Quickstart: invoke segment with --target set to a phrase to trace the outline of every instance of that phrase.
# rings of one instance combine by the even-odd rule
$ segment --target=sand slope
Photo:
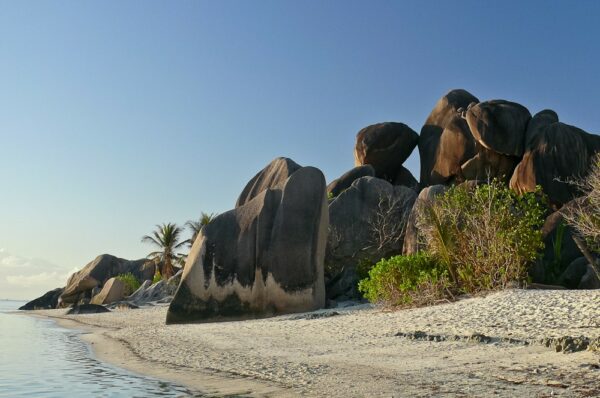
[[[600,396],[600,356],[598,352],[586,351],[567,353],[557,352],[538,343],[541,338],[568,336],[585,336],[592,339],[600,338],[600,291],[544,291],[509,290],[490,295],[432,307],[391,312],[366,306],[235,322],[168,326],[164,324],[166,306],[93,315],[62,316],[63,310],[37,311],[38,314],[63,317],[95,328],[88,337],[100,357],[138,371],[181,382],[215,395],[242,394],[261,396],[403,397],[454,396],[527,396],[531,397],[562,396]],[[425,336],[448,336],[450,340],[440,342],[397,337],[398,332],[411,335],[416,331],[423,331]],[[489,343],[451,339],[455,336],[469,336],[477,332],[493,338]],[[512,343],[499,338],[512,338]]]

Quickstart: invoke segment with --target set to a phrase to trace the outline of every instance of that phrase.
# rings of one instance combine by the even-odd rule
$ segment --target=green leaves
[[[446,266],[457,292],[474,293],[480,291],[502,288],[512,281],[523,282],[527,277],[527,267],[538,255],[543,248],[541,231],[547,206],[540,190],[520,196],[494,179],[488,184],[472,187],[461,185],[450,188],[445,194],[421,206],[418,217],[418,226],[428,252]]]
[[[446,288],[449,284],[447,270],[425,253],[420,253],[415,255],[401,256],[396,256],[379,261],[369,272],[369,276],[359,282],[359,289],[369,301],[392,306],[424,305],[433,303],[447,296]]]

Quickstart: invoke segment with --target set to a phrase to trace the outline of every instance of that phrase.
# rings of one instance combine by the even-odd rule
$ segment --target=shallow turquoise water
[[[13,301],[0,301],[0,397],[37,397],[41,398],[86,397],[180,397],[202,396],[197,393],[193,393],[186,388],[152,378],[139,375],[96,360],[88,345],[79,338],[79,332],[57,326],[53,321],[9,313],[25,303]]]

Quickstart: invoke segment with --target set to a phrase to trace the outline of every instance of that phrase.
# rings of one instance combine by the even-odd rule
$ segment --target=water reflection
[[[39,397],[43,398],[84,397],[196,397],[202,396],[183,387],[148,377],[135,374],[94,359],[90,347],[79,338],[79,332],[58,327],[53,321],[8,313],[7,311],[16,309],[23,303],[0,301],[0,397]]]

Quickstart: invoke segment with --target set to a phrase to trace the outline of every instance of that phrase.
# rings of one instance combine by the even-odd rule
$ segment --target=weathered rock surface
[[[59,300],[62,303],[75,303],[80,298],[86,297],[91,299],[91,292],[93,288],[103,286],[108,280],[121,274],[132,273],[138,280],[142,281],[153,278],[154,272],[153,266],[147,266],[147,259],[142,259],[133,261],[122,259],[108,254],[104,254],[97,257],[83,268],[69,277],[67,284]]]
[[[570,263],[562,274],[558,280],[558,282],[560,285],[570,289],[574,289],[578,288],[582,278],[586,273],[588,268],[588,261],[583,257],[579,257]]]
[[[535,125],[528,131],[526,140],[528,147],[522,159],[515,169],[510,182],[510,187],[519,193],[530,192],[536,190],[536,185],[540,185],[552,204],[559,206],[571,200],[579,195],[578,188],[574,185],[567,182],[571,180],[583,177],[588,173],[592,157],[600,150],[600,137],[586,132],[576,127],[559,122],[550,123],[554,115],[547,111],[541,114],[537,114],[532,120]]]
[[[419,244],[419,235],[417,223],[417,219],[419,210],[419,206],[421,206],[425,203],[432,201],[439,195],[445,193],[448,187],[444,185],[432,185],[421,190],[411,209],[408,219],[403,243],[402,254],[407,255],[414,254],[423,249]]]
[[[466,122],[457,112],[446,124],[436,141],[430,135],[430,140],[436,142],[437,148],[435,155],[432,159],[426,159],[427,163],[431,168],[428,178],[427,185],[440,184],[465,180],[461,166],[467,161],[475,156],[475,141]]]
[[[324,176],[318,169],[311,167],[302,167],[289,176],[282,187],[277,180],[272,180],[273,186],[264,185],[264,190],[242,205],[217,217],[201,231],[192,248],[186,263],[181,282],[170,305],[167,316],[167,323],[180,323],[225,318],[258,317],[281,313],[308,311],[324,307],[325,303],[323,268],[328,220],[326,190]]]
[[[417,145],[419,138],[418,134],[405,124],[393,122],[386,122],[368,126],[359,131],[356,138],[356,143],[354,153],[356,166],[369,164],[373,166],[377,177],[392,181],[395,179],[403,163],[410,155]]]
[[[359,178],[367,176],[375,177],[375,170],[372,165],[366,164],[367,165],[357,166],[345,173],[340,177],[331,182],[327,187],[327,193],[334,197],[338,196],[342,192],[351,186],[352,183]]]
[[[326,262],[326,268],[330,282],[328,292],[342,292],[345,288],[333,286],[340,280],[346,285],[350,284],[346,278],[340,278],[340,274],[349,275],[354,273],[343,270],[349,268],[355,270],[357,265],[361,260],[376,261],[387,256],[401,253],[404,233],[404,225],[409,212],[417,195],[414,190],[403,186],[394,186],[385,180],[373,177],[362,177],[356,181],[329,204],[329,217],[330,223]],[[330,299],[336,298],[328,295]]]
[[[235,208],[239,207],[247,203],[266,189],[282,189],[288,179],[293,173],[302,167],[289,158],[280,157],[275,159],[253,177],[247,184],[240,195],[236,203]]]
[[[474,139],[465,133],[464,126],[457,118],[460,114],[459,110],[466,109],[470,104],[480,102],[477,98],[465,90],[457,89],[449,92],[438,101],[422,127],[418,143],[421,163],[420,185],[423,187],[443,182],[444,175],[448,176],[449,171],[457,170],[456,163],[462,164],[461,160],[468,158],[469,148],[469,141]],[[459,149],[450,157],[451,161],[445,164],[444,155],[440,155],[440,142],[443,131],[452,123],[456,124],[450,128],[444,143],[444,152],[455,152],[454,145],[458,145]],[[433,174],[437,162],[437,174]]]
[[[469,108],[466,113],[466,119],[470,130],[475,140],[484,147],[490,150],[503,155],[520,157],[524,154],[525,136],[528,122],[531,118],[530,112],[522,105],[512,102],[504,100],[492,100],[479,103]]]
[[[147,281],[142,284],[139,289],[127,298],[127,301],[135,304],[139,306],[145,305],[156,302],[170,302],[178,287],[182,276],[182,271],[179,271],[178,273],[166,281],[162,280],[154,284],[150,281]]]
[[[105,307],[101,305],[91,304],[82,304],[80,305],[76,305],[69,309],[66,314],[68,315],[83,314],[87,314],[104,313],[111,311]]]
[[[56,288],[46,293],[40,297],[33,300],[20,307],[19,310],[26,310],[49,309],[53,309],[57,308],[58,304],[58,300],[63,291],[63,288]]]
[[[560,285],[570,289],[596,289],[600,288],[600,282],[594,270],[585,257],[579,257],[570,263],[560,277],[558,281]]]
[[[110,278],[104,285],[101,291],[96,295],[92,299],[90,303],[99,305],[108,304],[118,301],[122,300],[125,296],[126,290],[127,289],[126,284],[122,281],[115,278]]]
[[[494,179],[507,182],[509,181],[515,168],[519,162],[519,158],[510,156],[503,155],[488,149],[476,143],[476,155],[464,163],[461,167],[462,176],[464,180],[487,181]]]
[[[588,263],[586,268],[586,272],[582,276],[578,285],[578,289],[600,289],[600,280],[596,272],[592,267],[592,265]]]
[[[415,190],[419,190],[418,182],[411,172],[407,169],[401,166],[393,181],[392,180],[393,185],[399,185],[407,187]]]

